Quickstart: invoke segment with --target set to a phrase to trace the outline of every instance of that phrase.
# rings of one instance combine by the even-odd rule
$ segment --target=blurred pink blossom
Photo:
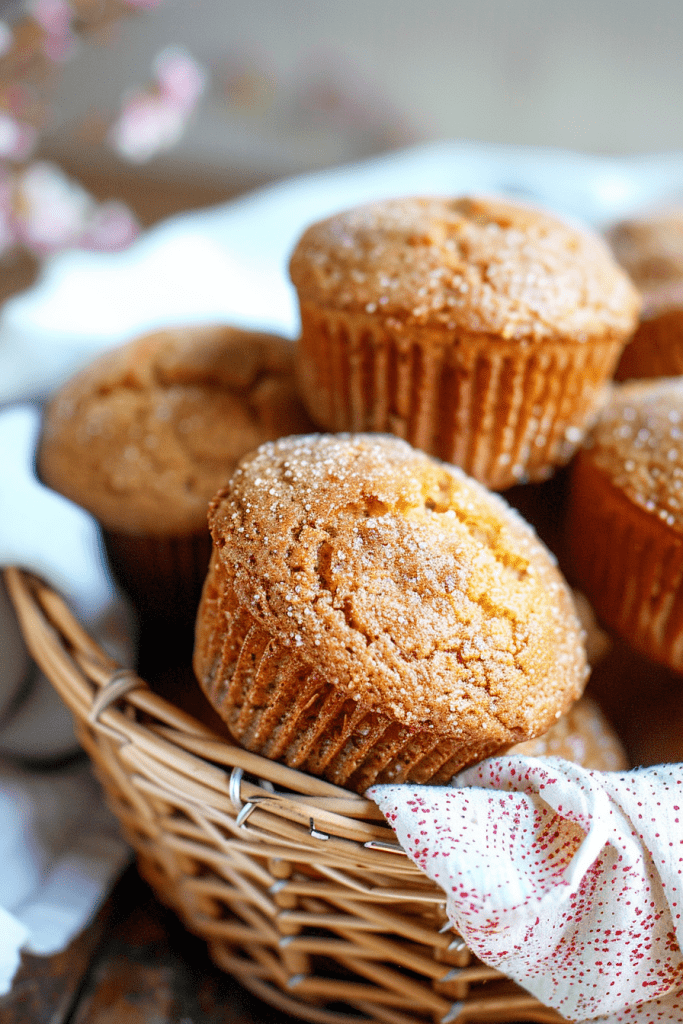
[[[37,131],[32,125],[19,121],[10,114],[0,111],[0,159],[19,162],[27,159],[33,150],[37,141]]]
[[[181,111],[165,102],[162,97],[142,94],[129,98],[118,120],[112,125],[108,137],[114,149],[127,160],[136,163],[143,163],[150,159],[157,153],[171,148],[179,139],[183,133],[184,119]]]
[[[4,108],[0,109],[0,256],[21,246],[39,258],[73,247],[115,251],[128,245],[141,230],[133,212],[121,201],[100,202],[53,164],[46,161],[27,162],[35,148],[49,109],[44,87],[51,82],[50,66],[73,56],[84,25],[108,24],[124,15],[156,9],[162,0],[120,0],[112,5],[103,0],[18,0],[16,18],[0,21],[0,57],[10,55],[7,78],[0,83]],[[183,50],[164,50],[155,61],[153,82],[130,96],[111,134],[120,153],[135,161],[144,160],[161,149],[170,148],[180,135],[205,86],[205,72]]]
[[[96,206],[79,241],[79,247],[101,251],[116,251],[126,248],[135,238],[139,233],[140,227],[133,213],[124,203],[117,201],[110,201]]]
[[[111,127],[108,136],[111,144],[117,152],[131,162],[142,163],[160,152],[171,148],[183,134],[188,120],[206,86],[206,74],[190,55],[181,49],[169,48],[157,56],[154,65],[155,79],[147,88],[138,90],[126,97],[120,115]]]
[[[74,245],[82,232],[84,223],[89,212],[91,200],[86,191],[68,178],[53,164],[41,160],[28,166],[17,182],[16,220],[20,240],[32,251],[40,255],[46,255],[53,251]]]
[[[133,214],[121,203],[108,203],[99,205],[89,193],[73,180],[69,178],[54,164],[44,161],[34,161],[18,176],[15,183],[14,196],[10,195],[11,211],[8,215],[8,221],[13,224],[14,240],[36,255],[43,257],[69,247],[80,247],[112,250],[124,247],[135,237],[139,229]]]
[[[162,96],[182,111],[189,114],[193,110],[206,86],[206,72],[188,53],[178,48],[167,48],[155,58],[153,69]]]
[[[54,61],[62,61],[68,59],[72,54],[76,40],[72,27],[74,12],[72,7],[68,0],[29,0],[26,4],[26,10],[44,30],[43,50],[48,58]]]

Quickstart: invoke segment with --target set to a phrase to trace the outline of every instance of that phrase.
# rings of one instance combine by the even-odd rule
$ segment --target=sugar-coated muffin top
[[[47,410],[38,455],[40,479],[90,511],[105,527],[126,533],[170,536],[205,530],[208,501],[228,478],[239,458],[265,440],[309,428],[311,424],[296,397],[293,373],[293,345],[283,338],[221,326],[194,326],[183,329],[163,330],[107,352],[71,379],[57,394]]]
[[[624,267],[638,287],[644,290],[650,290],[672,281],[683,281],[683,208],[671,208],[621,221],[611,227],[607,234],[607,238],[618,262]]]
[[[677,377],[615,385],[579,457],[588,460],[619,490],[631,501],[679,532],[683,531],[683,377]]]
[[[617,260],[627,272],[643,294],[641,320],[650,320],[670,311],[683,309],[683,208],[678,207],[663,210],[618,222],[607,233],[607,239]]]
[[[641,301],[627,275],[618,267],[605,242],[589,229],[581,229],[539,210],[501,200],[477,198],[401,198],[357,207],[315,224],[304,233],[291,257],[290,272],[301,302],[382,317],[400,330],[401,325],[422,325],[449,330],[491,334],[497,338],[534,341],[551,339],[580,342],[595,338],[625,337],[634,329]]]
[[[428,726],[457,735],[482,734],[490,720],[499,736],[501,724],[512,742],[541,733],[561,715],[582,690],[587,670],[580,628],[568,589],[551,556],[527,524],[503,501],[457,469],[436,461],[393,436],[343,434],[298,436],[267,443],[241,461],[229,483],[211,502],[209,520],[217,555],[224,563],[239,601],[270,631],[354,699],[383,709],[404,724]]]

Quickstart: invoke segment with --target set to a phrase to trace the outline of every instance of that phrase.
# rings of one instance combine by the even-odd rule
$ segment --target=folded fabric
[[[452,787],[373,786],[366,794],[378,804],[412,860],[446,891],[448,919],[482,961],[507,974],[544,1003],[574,1022],[597,1018],[607,1024],[683,1021],[683,927],[683,765],[659,766],[620,774],[588,771],[562,759],[505,756],[488,760],[457,776]]]
[[[19,962],[21,948],[44,955],[62,949],[85,924],[131,855],[85,761],[45,771],[27,767],[27,762],[43,764],[72,755],[78,750],[70,714],[52,687],[29,658],[11,604],[0,581],[0,881],[0,994],[7,991]],[[125,607],[117,596],[106,570],[96,524],[84,511],[40,484],[34,473],[34,453],[41,415],[37,406],[23,405],[0,410],[0,451],[3,457],[0,478],[0,566],[19,565],[43,577],[65,596],[88,629],[123,663],[130,663],[132,649]]]
[[[120,836],[117,822],[104,805],[100,790],[87,763],[80,761],[67,767],[49,772],[29,771],[0,761],[0,996],[8,991],[19,963],[21,950],[40,955],[48,955],[63,949],[88,921],[131,856],[130,849]]]

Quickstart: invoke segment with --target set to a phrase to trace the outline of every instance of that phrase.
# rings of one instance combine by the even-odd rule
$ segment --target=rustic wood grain
[[[281,1024],[289,1018],[251,996],[209,960],[204,943],[188,934],[176,917],[158,902],[147,885],[141,879],[133,866],[122,877],[94,922],[63,952],[51,957],[25,956],[11,993],[0,1001],[0,1024],[195,1024]]]
[[[77,1002],[91,963],[96,954],[116,910],[116,901],[110,897],[101,909],[93,922],[78,935],[65,950],[52,956],[46,957],[24,954],[10,993],[0,999],[0,1024],[67,1024],[74,1006]]]
[[[110,929],[89,974],[69,1024],[180,1024],[275,1024],[282,1016],[247,993],[230,977],[214,966],[209,959],[203,942],[188,934],[175,916],[161,905],[135,871],[129,871],[113,898],[124,898],[128,909]]]

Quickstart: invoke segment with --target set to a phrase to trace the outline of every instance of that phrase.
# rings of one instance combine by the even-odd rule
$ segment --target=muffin
[[[360,206],[313,225],[302,236],[291,257],[290,272],[300,303],[301,333],[296,360],[301,394],[314,422],[327,430],[386,431],[443,460],[456,464],[486,485],[499,491],[517,483],[544,479],[572,456],[611,376],[625,342],[636,326],[640,300],[627,275],[618,267],[602,238],[537,210],[495,199],[403,198]]]
[[[683,378],[618,384],[573,466],[568,514],[567,566],[602,621],[633,648],[676,671],[683,671],[683,440]]]
[[[543,735],[510,748],[508,753],[536,757],[560,757],[594,771],[620,771],[629,768],[629,762],[622,743],[596,703],[585,695]]]
[[[237,740],[248,749],[361,792],[375,781],[443,782],[467,764],[546,731],[581,693],[587,671],[581,631],[570,592],[547,549],[508,504],[459,471],[387,435],[296,436],[265,444],[241,461],[228,485],[211,501],[209,519],[214,548],[197,618],[194,669],[202,688]]]
[[[222,326],[196,326],[150,334],[102,355],[63,386],[47,408],[37,456],[38,470],[42,481],[91,512],[101,525],[113,573],[144,618],[161,618],[193,623],[211,548],[206,519],[209,500],[229,477],[239,457],[265,440],[310,428],[310,422],[296,396],[293,368],[293,344],[281,338]]]
[[[643,305],[639,325],[630,344],[624,349],[615,373],[616,380],[665,377],[683,374],[683,209],[677,208],[623,221],[613,226],[607,236],[616,258],[643,294]]]

